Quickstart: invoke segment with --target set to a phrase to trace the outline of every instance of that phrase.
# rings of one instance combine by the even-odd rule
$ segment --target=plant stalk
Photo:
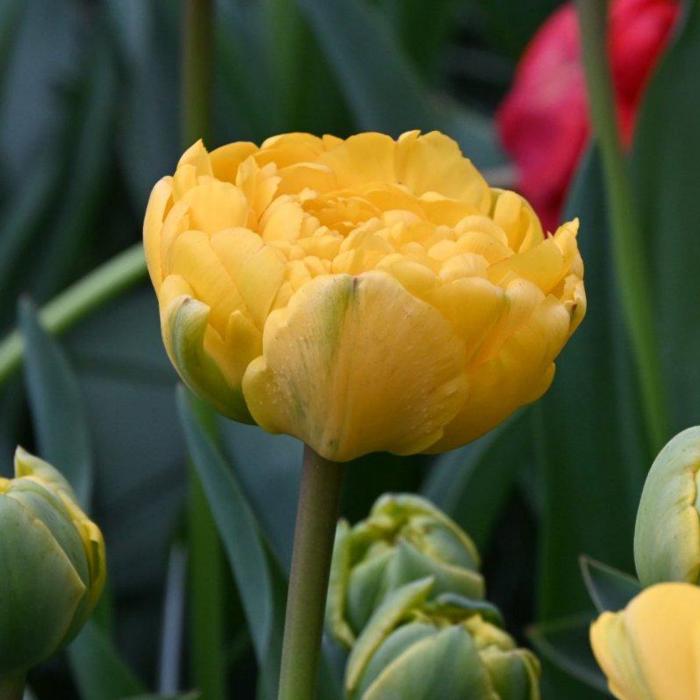
[[[218,533],[200,480],[194,468],[189,468],[188,524],[191,644],[191,660],[193,676],[204,697],[213,700],[223,700],[226,696],[226,673],[224,657],[224,629],[222,611],[224,606],[223,562]],[[184,0],[182,39],[182,141],[185,148],[199,139],[207,139],[210,130],[214,65],[214,0]],[[197,410],[203,414],[210,432],[215,432],[216,428],[210,408],[202,402],[196,402]]]
[[[345,465],[324,459],[306,445],[305,450],[295,533],[292,565],[287,602],[279,693],[279,700],[311,700],[315,697],[319,666],[327,589]]]
[[[198,139],[208,138],[211,120],[212,90],[213,86],[214,12],[213,0],[186,0],[184,9],[182,83],[182,137],[186,148]]]
[[[22,700],[24,694],[25,680],[24,674],[16,676],[0,678],[0,700]]]
[[[613,256],[624,314],[630,336],[644,408],[644,414],[653,453],[657,452],[668,437],[668,424],[667,405],[653,320],[653,301],[650,292],[648,263],[640,239],[640,223],[620,139],[612,79],[607,50],[607,0],[577,0],[592,123],[602,154],[604,175],[610,210]]]
[[[104,263],[58,295],[40,310],[39,315],[42,324],[48,332],[56,334],[65,331],[78,321],[142,280],[147,273],[142,244],[138,243]],[[24,348],[21,336],[17,331],[13,331],[0,342],[0,384],[9,378],[21,365]]]

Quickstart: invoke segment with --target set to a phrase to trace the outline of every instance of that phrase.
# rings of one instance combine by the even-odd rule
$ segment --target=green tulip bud
[[[422,497],[403,494],[382,496],[374,505],[368,518],[351,527],[344,521],[340,522],[337,530],[330,581],[326,615],[331,634],[346,647],[352,646],[374,612],[392,592],[407,583],[430,576],[433,581],[431,596],[437,596],[443,593],[454,593],[471,599],[484,597],[484,582],[479,570],[479,555],[471,539],[458,525]]]
[[[495,614],[488,604],[455,596],[431,596],[435,582],[433,578],[425,578],[405,585],[393,591],[377,609],[357,640],[348,659],[345,683],[348,700],[428,700],[439,696],[443,700],[536,700],[540,698],[539,684],[540,666],[535,656],[527,650],[517,648],[511,637],[487,618]]]
[[[692,427],[678,434],[662,449],[649,471],[641,498],[637,516],[634,543],[635,564],[640,581],[646,586],[661,582],[672,581],[700,584],[700,427]]]
[[[15,479],[0,478],[0,623],[0,679],[22,675],[30,668],[54,654],[74,637],[90,615],[101,593],[106,577],[104,543],[100,530],[82,511],[70,486],[63,476],[50,465],[18,448],[15,455]]]

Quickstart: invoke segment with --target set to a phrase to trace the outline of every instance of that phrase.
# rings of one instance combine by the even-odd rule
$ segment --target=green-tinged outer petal
[[[481,654],[482,661],[487,669],[492,683],[497,693],[498,698],[506,700],[540,700],[541,696],[539,686],[540,665],[538,660],[530,651],[522,649],[504,650],[492,646],[484,650]]]
[[[388,549],[366,558],[353,567],[349,575],[347,585],[347,606],[346,613],[349,624],[355,630],[361,630],[370,618],[373,612],[392,588],[389,587],[386,574],[395,556],[395,549]],[[411,579],[423,578],[424,574]]]
[[[438,692],[441,700],[500,700],[495,694],[473,641],[466,629],[460,626],[450,626],[414,644],[382,671],[362,696],[360,700],[433,700]]]
[[[48,657],[58,648],[70,629],[72,621],[85,593],[86,587],[68,558],[42,521],[32,515],[27,508],[13,498],[3,494],[0,499],[0,569],[3,573],[0,583],[0,676],[24,671]]]
[[[372,657],[363,673],[355,693],[359,698],[385,669],[413,645],[426,638],[435,636],[437,629],[431,622],[413,622],[400,627],[390,634]]]
[[[326,604],[326,623],[333,637],[349,649],[355,641],[355,635],[345,620],[345,611],[348,580],[350,569],[350,551],[348,545],[348,540],[350,533],[350,527],[346,520],[341,520],[338,524],[336,531],[329,581],[328,594]]]
[[[218,411],[237,421],[253,423],[240,387],[231,387],[215,361],[205,348],[205,335],[207,331],[210,309],[206,304],[191,297],[183,295],[174,299],[165,313],[165,319],[162,325],[164,343],[171,361],[188,387],[211,403]],[[216,332],[210,328],[208,332]]]
[[[430,603],[425,607],[429,608],[433,606],[440,611],[440,615],[453,619],[459,620],[472,615],[478,615],[485,621],[489,623],[500,627],[504,627],[504,622],[501,612],[494,604],[482,599],[471,599],[458,594],[449,592],[436,596],[435,603]]]
[[[652,465],[643,490],[637,517],[634,542],[635,563],[640,580],[645,586],[664,581],[682,581],[700,584],[700,427],[692,427],[678,434],[663,448]]]
[[[55,468],[47,462],[35,456],[18,446],[15,452],[14,461],[14,467],[15,477],[36,477],[46,484],[50,486],[53,491],[68,498],[77,503],[78,500],[76,495],[66,478]]]
[[[425,601],[433,585],[433,580],[428,578],[416,581],[393,592],[375,612],[357,640],[347,661],[345,683],[348,693],[354,692],[364,671],[372,656],[398,623],[409,610]]]
[[[477,571],[480,565],[480,556],[472,539],[451,519],[426,499],[412,494],[385,494],[376,501],[369,518],[386,516],[391,519],[394,528],[409,522],[414,525],[416,532],[412,535],[412,539],[418,538],[418,530],[423,536],[419,539],[423,551],[430,555],[435,554],[441,558]],[[451,538],[447,537],[448,532]]]
[[[106,581],[106,557],[104,539],[99,529],[80,508],[75,492],[65,478],[55,467],[18,446],[14,458],[15,479],[10,490],[11,495],[19,499],[39,518],[45,523],[67,555],[87,588],[87,592],[81,603],[63,643],[69,642],[82,627],[100,598]]]
[[[478,573],[465,568],[444,563],[423,553],[410,543],[406,541],[402,541],[398,544],[396,552],[387,568],[386,581],[389,589],[393,589],[411,581],[428,576],[432,576],[435,582],[433,594],[452,592],[469,597],[484,597],[484,584],[483,577]]]
[[[425,450],[441,437],[445,425],[454,417],[467,398],[464,345],[445,318],[433,307],[412,295],[395,279],[384,272],[370,272],[354,276],[347,274],[317,276],[294,294],[287,307],[269,315],[263,334],[263,355],[250,363],[243,378],[243,392],[253,418],[268,431],[295,435],[328,460],[345,461],[369,452],[380,451],[409,454]]]

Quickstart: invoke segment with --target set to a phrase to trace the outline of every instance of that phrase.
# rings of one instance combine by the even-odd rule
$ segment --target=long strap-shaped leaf
[[[178,392],[178,407],[189,451],[201,480],[222,539],[241,598],[244,610],[250,629],[254,648],[259,662],[264,661],[269,652],[274,627],[273,582],[270,566],[256,518],[230,468],[198,418],[193,399],[182,387]]]
[[[198,416],[194,399],[181,386],[177,398],[180,415],[191,457],[198,472],[221,536],[241,598],[260,669],[259,697],[275,698],[281,657],[281,643],[286,582],[284,575],[268,553],[266,544],[255,514],[229,465]],[[322,700],[339,700],[341,693],[331,663],[324,657],[321,670],[319,695]]]
[[[89,510],[93,480],[93,460],[87,421],[77,380],[58,344],[43,329],[32,304],[26,299],[19,304],[19,325],[26,345],[25,377],[38,447],[42,456],[60,470],[72,485],[84,509]]]

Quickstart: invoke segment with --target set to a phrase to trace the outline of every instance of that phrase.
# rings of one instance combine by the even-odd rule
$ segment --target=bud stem
[[[24,694],[25,680],[24,673],[23,675],[0,678],[0,700],[22,700]]]
[[[279,700],[314,700],[319,666],[324,616],[330,566],[339,505],[344,466],[324,459],[307,446],[305,450],[300,494],[297,515],[292,566],[287,604],[279,693]]]
[[[613,255],[620,291],[622,305],[636,363],[651,451],[655,454],[669,437],[667,405],[652,314],[653,306],[650,294],[648,264],[640,236],[640,223],[618,131],[612,74],[609,63],[607,45],[608,0],[577,0],[592,124],[601,150],[606,187],[609,203]]]

